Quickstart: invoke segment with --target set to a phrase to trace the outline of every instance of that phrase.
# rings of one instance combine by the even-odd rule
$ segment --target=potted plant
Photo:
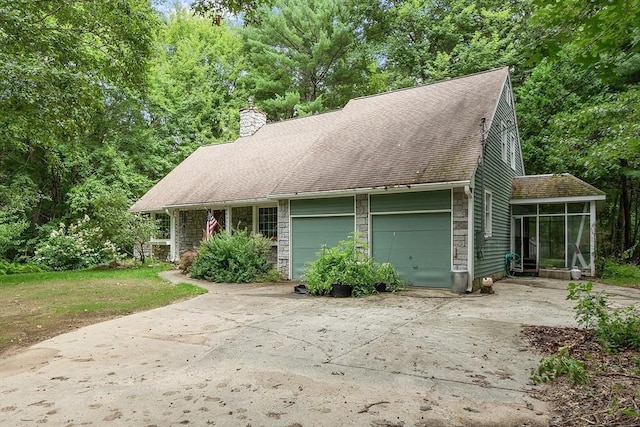
[[[403,283],[402,279],[399,277],[395,268],[391,263],[386,262],[377,265],[377,268],[375,274],[375,285],[376,291],[381,292],[393,292],[400,289],[402,287]]]

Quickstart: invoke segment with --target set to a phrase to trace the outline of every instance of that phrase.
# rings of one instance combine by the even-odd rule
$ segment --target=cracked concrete
[[[538,360],[519,335],[521,324],[574,325],[571,303],[565,300],[567,283],[542,279],[498,281],[495,295],[454,295],[445,290],[414,289],[359,299],[317,298],[292,294],[293,285],[227,285],[193,281],[207,288],[209,293],[187,301],[97,324],[45,341],[0,362],[0,425],[27,426],[42,423],[50,425],[118,425],[321,426],[348,425],[395,426],[547,426],[550,418],[546,404],[531,397],[529,373]],[[624,290],[611,295],[619,305],[637,302],[638,291]],[[174,271],[164,276],[173,282],[188,280]]]

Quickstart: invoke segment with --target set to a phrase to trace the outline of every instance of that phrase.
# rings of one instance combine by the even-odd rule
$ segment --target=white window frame
[[[277,242],[278,236],[278,207],[275,205],[272,206],[258,206],[256,210],[257,215],[256,222],[256,232],[260,234],[260,223],[261,225],[260,218],[261,220],[260,213],[260,209],[275,209],[275,220],[274,227],[273,232],[274,230],[274,236],[264,236],[272,239]]]
[[[509,129],[509,141],[511,161],[511,167],[514,171],[516,168],[516,139],[515,132],[512,128],[510,131]]]
[[[508,163],[508,133],[507,124],[503,121],[501,121],[501,159],[506,163]]]
[[[171,238],[171,215],[164,213],[152,213],[150,218],[154,221],[160,221],[162,217],[162,222],[165,222],[164,226],[168,227],[166,230],[166,235],[160,236],[162,237],[156,236],[151,237],[150,241],[153,243],[164,243],[168,244]],[[163,228],[159,226],[159,232]]]
[[[492,206],[493,198],[491,190],[485,190],[484,195],[484,211],[485,225],[484,236],[488,238],[492,236],[492,228],[493,210]]]

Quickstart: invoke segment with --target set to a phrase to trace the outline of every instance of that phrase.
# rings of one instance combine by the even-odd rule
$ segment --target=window
[[[171,223],[170,216],[165,213],[156,213],[154,218],[158,227],[158,231],[156,237],[155,235],[154,240],[170,240],[170,231]]]
[[[512,95],[510,87],[507,85],[505,88],[505,98],[506,102],[510,107],[512,104]]]
[[[507,126],[505,122],[501,122],[501,157],[504,162],[508,162],[508,133]]]
[[[264,236],[273,240],[277,240],[277,227],[278,223],[277,212],[277,207],[262,207],[258,209],[258,233]]]
[[[484,231],[485,237],[490,237],[492,234],[492,193],[486,189],[485,194],[485,207],[484,205],[485,213],[484,211],[485,219],[485,227]]]
[[[516,141],[515,132],[512,128],[510,131],[509,129],[509,141],[511,161],[511,167],[514,171],[515,170],[516,166]]]

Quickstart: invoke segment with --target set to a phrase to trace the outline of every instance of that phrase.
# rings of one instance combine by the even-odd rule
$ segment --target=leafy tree
[[[573,55],[566,51],[553,61],[545,59],[533,69],[522,85],[515,89],[517,105],[519,131],[522,142],[522,147],[527,173],[532,174],[554,172],[549,170],[549,158],[551,141],[548,137],[550,123],[556,114],[578,110],[582,108],[594,99],[607,92],[608,88],[600,80],[593,71],[583,70],[576,65]],[[566,170],[559,170],[555,172],[563,172]]]
[[[621,255],[630,260],[640,261],[640,246],[638,242],[640,227],[638,187],[640,189],[640,135],[637,131],[640,127],[640,89],[636,87],[623,92],[610,95],[600,102],[586,105],[576,111],[556,115],[552,121],[547,144],[551,151],[550,159],[556,170],[565,169],[585,178],[609,192],[610,217],[608,216],[610,235],[608,241],[612,242],[609,253]]]
[[[377,73],[377,64],[366,50],[347,9],[339,0],[276,0],[273,8],[260,8],[260,25],[251,24],[244,29],[243,34],[247,47],[247,55],[250,65],[247,77],[257,104],[267,112],[270,119],[275,120],[341,107],[352,97],[382,90],[379,80],[371,77]]]
[[[519,62],[519,47],[527,41],[528,34],[525,30],[525,19],[529,11],[529,0],[516,0],[507,2],[495,0],[402,0],[391,2],[381,0],[373,2],[356,0],[354,10],[359,14],[368,42],[380,45],[382,65],[393,75],[393,87],[410,86],[467,74],[506,65],[513,65]]]
[[[151,84],[149,112],[153,138],[159,141],[162,148],[177,163],[200,146],[217,141],[226,141],[236,139],[238,131],[239,108],[246,106],[246,95],[239,79],[246,69],[242,54],[242,39],[225,25],[213,26],[205,19],[193,16],[186,10],[177,8],[163,25],[159,33],[157,49],[151,70]]]
[[[640,21],[640,0],[613,1],[607,0],[593,0],[586,2],[579,0],[535,0],[536,10],[531,23],[539,30],[541,44],[533,58],[548,56],[553,58],[560,54],[568,43],[578,48],[576,59],[585,68],[591,68],[597,71],[601,76],[610,81],[620,80],[630,82],[637,82],[640,78]]]
[[[71,188],[95,172],[94,165],[88,161],[95,150],[105,148],[103,144],[109,133],[97,125],[101,117],[119,104],[111,94],[118,93],[138,100],[146,85],[148,58],[153,46],[153,30],[157,23],[157,17],[148,0],[55,0],[34,2],[29,0],[0,0],[0,130],[0,143],[4,149],[0,160],[0,208],[16,212],[31,223],[30,233],[35,234],[36,226],[66,215],[66,195]],[[121,114],[111,123],[127,123],[126,114]]]

